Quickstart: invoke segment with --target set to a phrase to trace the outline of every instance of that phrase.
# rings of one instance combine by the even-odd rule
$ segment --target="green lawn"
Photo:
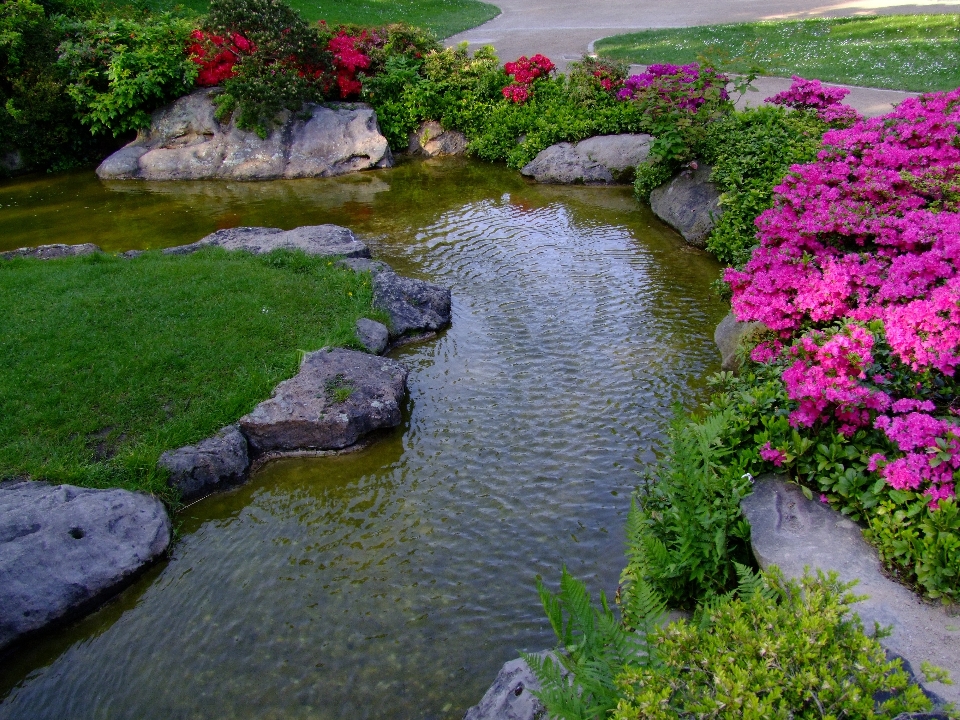
[[[700,56],[727,58],[733,61],[726,69],[744,73],[753,63],[762,66],[765,74],[782,76],[799,75],[831,82],[914,91],[950,90],[960,86],[960,14],[908,15],[746,23],[648,31],[611,37],[596,42],[596,52],[605,56],[637,64],[693,62]]]
[[[330,24],[353,23],[373,26],[402,22],[432,30],[441,39],[482,24],[498,15],[500,10],[493,5],[475,0],[287,0],[289,5],[296,9],[309,21],[326,20]],[[200,13],[206,12],[209,0],[179,0],[179,3]],[[175,4],[176,0],[163,0],[170,5]]]
[[[371,277],[335,267],[329,260],[282,252],[260,257],[209,249],[191,256],[167,256],[152,252],[131,261],[107,255],[46,261],[28,260],[0,261],[0,475],[0,479],[23,476],[94,487],[117,486],[149,491],[173,500],[155,464],[162,451],[200,440],[236,420],[269,395],[276,383],[296,373],[300,353],[326,346],[357,346],[353,325],[360,316],[384,319],[382,313],[372,311]]]

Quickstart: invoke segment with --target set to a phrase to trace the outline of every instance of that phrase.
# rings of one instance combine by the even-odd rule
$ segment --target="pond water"
[[[365,450],[333,458],[286,460],[268,465],[239,490],[190,505],[177,518],[179,537],[170,560],[153,569],[114,603],[3,663],[0,672],[0,718],[458,718],[483,695],[502,663],[524,650],[538,651],[555,643],[533,587],[537,573],[555,588],[563,562],[592,589],[614,593],[623,563],[623,522],[639,470],[649,459],[678,401],[689,405],[701,396],[703,377],[719,368],[711,333],[725,310],[708,288],[720,269],[636,204],[627,188],[562,188],[531,185],[511,170],[462,160],[407,162],[396,168],[337,179],[260,183],[101,183],[89,172],[21,180],[0,185],[0,250],[51,242],[94,242],[109,251],[190,243],[218,227],[245,225],[294,226],[330,222],[351,227],[383,259],[403,273],[447,285],[453,289],[453,327],[436,340],[402,348],[392,354],[412,368],[404,424]]]

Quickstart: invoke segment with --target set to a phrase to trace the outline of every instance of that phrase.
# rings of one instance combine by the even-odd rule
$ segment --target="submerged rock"
[[[24,163],[22,153],[16,149],[0,152],[0,169],[10,174],[14,174],[24,170]]]
[[[360,352],[340,349],[324,349],[307,354],[296,377],[278,384],[271,398],[259,404],[252,412],[240,419],[240,426],[254,456],[269,452],[290,452],[302,450],[343,449],[374,430],[397,426],[401,420],[400,404],[406,389],[407,370],[397,361]]]
[[[309,255],[330,256],[340,256],[354,258],[370,258],[369,248],[355,237],[352,231],[344,227],[330,224],[311,226],[301,226],[285,232],[278,228],[254,227],[241,227],[219,230],[194,243],[165,249],[163,253],[178,255],[192,253],[206,247],[217,247],[227,250],[240,250],[258,254],[268,253],[277,249],[300,250]]]
[[[653,190],[650,196],[651,209],[663,221],[679,232],[687,243],[698,248],[704,248],[708,238],[721,214],[719,189],[709,180],[712,170],[711,166],[701,165],[695,170],[684,170],[667,183]]]
[[[648,157],[652,139],[650,135],[634,134],[617,135],[592,137],[577,143],[560,143],[546,148],[521,170],[521,174],[532,177],[539,182],[561,184],[610,184],[618,182],[631,182],[637,165]]]
[[[340,264],[360,272],[370,272],[373,278],[374,306],[390,314],[390,338],[394,340],[413,335],[436,332],[451,324],[451,294],[450,289],[421,280],[400,276],[383,262],[360,259],[345,259]]]
[[[409,135],[408,152],[415,155],[421,155],[429,157],[462,155],[466,152],[468,141],[462,132],[446,130],[437,121],[425,121],[414,132]]]
[[[149,129],[141,132],[137,139],[107,158],[96,170],[101,179],[183,180],[216,178],[240,180],[260,180],[282,178],[327,177],[374,168],[391,167],[393,160],[386,139],[379,130],[375,113],[370,106],[362,104],[340,104],[332,108],[308,103],[298,115],[285,110],[265,140],[252,131],[238,129],[235,116],[222,124],[216,117],[212,100],[215,90],[202,88],[154,112]]]
[[[75,245],[61,244],[51,244],[34,247],[28,247],[0,253],[0,259],[12,259],[21,257],[28,258],[34,258],[44,260],[75,256],[82,256],[102,252],[97,245],[90,243],[84,243]]]
[[[246,438],[240,433],[238,425],[232,425],[222,429],[219,433],[196,444],[163,453],[158,462],[160,466],[170,471],[168,485],[179,490],[183,501],[188,501],[242,482],[250,465]]]
[[[836,570],[843,581],[859,581],[852,592],[869,598],[853,605],[853,611],[859,615],[868,631],[872,631],[874,622],[892,627],[892,635],[880,640],[887,650],[903,658],[916,670],[924,660],[947,670],[955,681],[960,677],[960,619],[950,616],[943,607],[925,603],[910,590],[886,576],[876,551],[863,538],[860,528],[850,519],[821,502],[806,499],[799,486],[774,476],[757,478],[753,493],[741,501],[741,507],[751,526],[751,539],[754,555],[762,568],[776,564],[787,578],[801,578],[805,567],[827,571]],[[960,686],[922,682],[925,688],[943,700],[956,703],[960,700]]]
[[[170,521],[161,502],[150,496],[118,489],[100,490],[27,481],[0,484],[0,650],[36,631],[91,610],[134,580],[138,574],[163,554],[171,539]]]

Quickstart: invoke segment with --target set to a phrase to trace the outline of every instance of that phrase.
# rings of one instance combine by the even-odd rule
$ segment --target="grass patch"
[[[474,0],[287,0],[289,5],[300,12],[307,21],[325,20],[331,24],[356,24],[377,26],[401,22],[431,30],[440,38],[445,38],[479,25],[497,16],[500,11],[495,5]],[[166,7],[179,4],[201,14],[208,11],[209,0],[159,0]]]
[[[745,73],[751,66],[760,65],[766,74],[778,76],[799,75],[831,82],[920,92],[953,89],[960,86],[960,14],[933,15],[892,15],[888,16],[743,23],[647,31],[606,38],[596,43],[596,51],[606,57],[637,64],[668,63],[685,64],[703,56],[731,61],[724,69]]]
[[[24,476],[91,487],[121,487],[146,491],[174,500],[155,464],[162,451],[198,441],[250,411],[280,381],[295,374],[301,353],[325,346],[359,346],[353,326],[359,317],[386,318],[372,310],[371,276],[338,268],[328,259],[281,251],[262,256],[208,249],[187,257],[148,253],[132,261],[105,254],[49,261],[27,259],[0,262],[0,478]]]

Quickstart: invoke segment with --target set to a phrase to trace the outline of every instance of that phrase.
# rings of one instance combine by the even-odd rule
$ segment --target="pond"
[[[505,660],[555,644],[533,586],[538,573],[554,588],[564,563],[593,590],[613,595],[623,563],[623,526],[631,495],[678,402],[689,406],[702,396],[704,377],[720,367],[711,332],[726,310],[709,288],[720,267],[707,256],[690,248],[632,199],[629,188],[546,187],[530,184],[513,171],[466,160],[405,162],[395,168],[336,179],[242,183],[101,183],[89,172],[22,179],[0,185],[0,250],[52,242],[94,242],[109,251],[189,243],[222,226],[333,224],[349,226],[398,271],[452,287],[454,325],[439,338],[393,352],[412,369],[404,424],[365,450],[330,458],[287,460],[269,464],[240,489],[192,504],[177,517],[178,537],[172,556],[101,611],[7,659],[0,670],[0,718],[457,718],[478,701]]]

